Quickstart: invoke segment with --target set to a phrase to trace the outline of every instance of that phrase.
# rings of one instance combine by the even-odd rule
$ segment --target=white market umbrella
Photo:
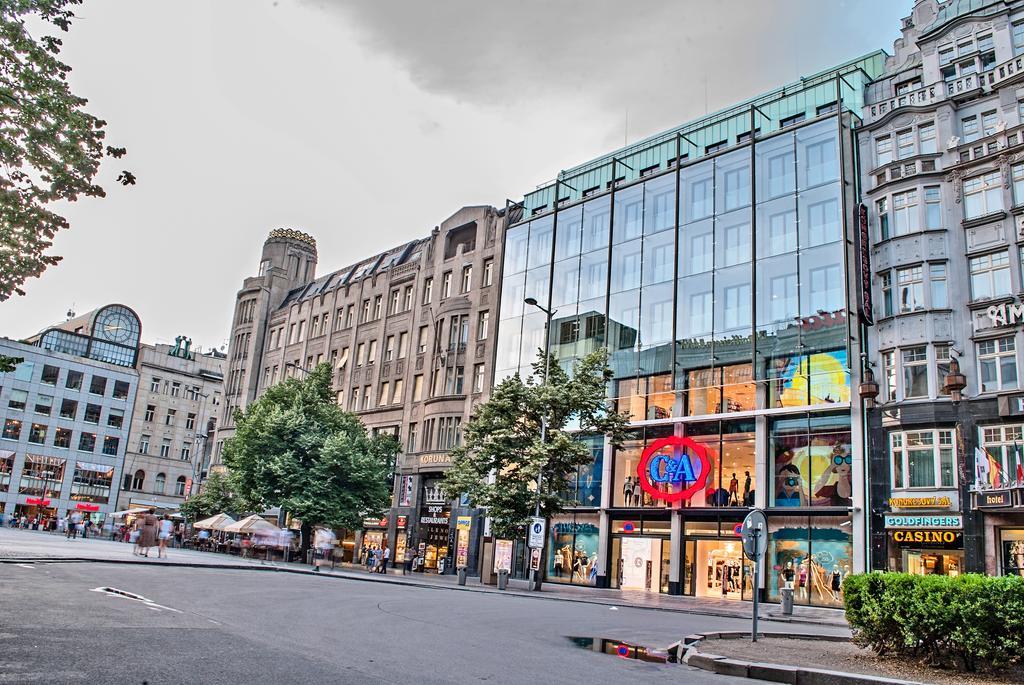
[[[223,529],[225,532],[249,534],[256,533],[279,533],[280,529],[260,516],[254,514],[228,526]]]
[[[219,530],[223,530],[227,526],[234,524],[236,520],[224,513],[222,513],[197,522],[192,527],[198,529]]]

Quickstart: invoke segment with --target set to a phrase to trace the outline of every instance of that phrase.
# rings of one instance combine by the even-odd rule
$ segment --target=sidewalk
[[[541,592],[528,591],[526,581],[510,579],[507,591],[499,591],[496,586],[484,585],[475,577],[468,578],[466,586],[458,586],[457,576],[415,573],[404,576],[400,570],[390,569],[388,574],[371,574],[351,564],[332,568],[327,563],[315,569],[305,564],[261,561],[214,553],[182,549],[168,549],[168,559],[146,558],[131,555],[132,545],[99,538],[68,540],[59,534],[6,528],[0,528],[0,563],[53,562],[98,562],[273,571],[316,575],[366,582],[377,582],[437,589],[490,593],[538,599],[578,602],[610,606],[740,618],[751,618],[752,603],[718,599],[675,596],[637,591],[624,591],[545,583]],[[762,604],[759,611],[761,620],[812,624],[846,629],[847,625],[842,610],[813,607],[795,607],[792,617],[781,616],[779,604]]]

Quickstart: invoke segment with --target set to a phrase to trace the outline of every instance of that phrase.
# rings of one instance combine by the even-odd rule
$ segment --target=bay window
[[[894,221],[893,234],[897,236],[920,230],[920,218],[917,189],[893,195],[893,214]]]
[[[1008,250],[1003,250],[998,252],[971,258],[969,262],[971,281],[971,296],[973,300],[987,299],[1011,294],[1011,283]]]
[[[972,219],[1003,210],[1002,191],[999,171],[995,171],[963,180],[963,191],[966,219]]]
[[[901,350],[903,377],[903,384],[904,398],[911,398],[928,397],[928,379],[927,346],[919,346]]]
[[[899,312],[904,313],[924,309],[924,294],[923,267],[919,265],[913,267],[898,269],[896,273]]]
[[[981,392],[989,392],[1014,389],[1018,388],[1015,340],[1013,336],[1006,336],[989,340],[981,341],[976,344]]]

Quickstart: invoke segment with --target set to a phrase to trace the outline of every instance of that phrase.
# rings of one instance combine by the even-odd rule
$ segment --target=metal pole
[[[753,591],[753,619],[752,642],[757,642],[759,603],[759,571],[761,555],[757,554],[754,558]],[[755,551],[759,551],[758,542],[760,535],[760,529],[757,528],[752,531],[754,542],[754,546]]]
[[[541,310],[546,314],[545,329],[545,343],[544,347],[545,359],[544,372],[541,387],[546,389],[550,367],[550,359],[549,346],[550,328],[553,311],[549,308]],[[543,479],[543,465],[537,475],[535,513],[535,517],[541,517],[541,490]],[[532,570],[533,580],[530,588],[535,591],[540,591],[542,570]],[[546,408],[541,418],[541,444],[546,445],[547,421]],[[542,542],[540,550],[541,564],[544,559],[544,549],[546,545],[546,531],[545,538]]]

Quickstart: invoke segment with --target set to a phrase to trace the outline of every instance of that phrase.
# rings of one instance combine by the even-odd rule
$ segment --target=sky
[[[88,110],[108,122],[108,144],[127,147],[126,158],[106,161],[98,179],[108,195],[62,206],[72,228],[59,234],[51,251],[64,260],[25,285],[26,295],[0,303],[0,335],[17,338],[104,304],[122,302],[140,313],[144,342],[168,342],[181,333],[205,349],[225,344],[237,290],[245,277],[256,274],[262,244],[271,229],[290,226],[316,237],[321,275],[422,236],[463,206],[515,201],[559,172],[621,146],[881,47],[891,53],[901,18],[910,12],[912,0],[664,0],[504,0],[85,0],[63,45],[73,91],[89,100]],[[123,168],[137,175],[137,185],[125,189],[113,181]]]

